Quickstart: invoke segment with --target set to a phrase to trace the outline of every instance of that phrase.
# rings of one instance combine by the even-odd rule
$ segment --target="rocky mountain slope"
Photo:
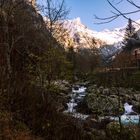
[[[105,29],[105,30],[99,32],[94,30],[89,29],[83,24],[82,23],[79,17],[78,18],[71,20],[65,20],[64,23],[64,28],[68,30],[69,34],[69,39],[70,37],[73,41],[72,45],[76,48],[78,47],[83,48],[87,48],[96,47],[100,49],[102,55],[106,57],[114,55],[116,52],[120,50],[122,45],[121,43],[123,39],[125,33],[125,29],[127,25],[127,23],[125,26],[118,28],[116,28],[112,30]],[[140,31],[137,31],[140,29],[140,25],[133,23],[136,30],[139,34],[140,36]],[[140,20],[138,20],[137,23],[140,23]]]
[[[88,29],[85,25],[83,25],[79,17],[78,18],[71,20],[65,20],[64,25],[65,29],[66,27],[70,32],[70,36],[72,37],[76,37],[73,35],[78,34],[83,35],[88,37],[98,39],[106,43],[107,44],[112,44],[116,43],[120,41],[122,41],[123,36],[125,31],[125,28],[115,28],[114,30],[110,30],[106,29],[100,32],[93,30]]]
[[[91,30],[82,23],[79,17],[71,20],[64,20],[63,23],[59,22],[54,25],[56,30],[54,30],[54,37],[57,38],[58,42],[62,43],[65,48],[72,46],[77,49],[85,48],[89,49],[95,47],[99,49],[102,56],[108,58],[114,56],[116,52],[117,52],[121,49],[122,43],[125,33],[125,31],[127,24],[122,27],[113,29],[113,30],[106,29],[102,31]],[[133,23],[134,26],[139,36],[140,36],[140,20],[137,20],[136,23]],[[45,18],[43,19],[46,21],[47,21]],[[136,24],[137,23],[139,24]]]

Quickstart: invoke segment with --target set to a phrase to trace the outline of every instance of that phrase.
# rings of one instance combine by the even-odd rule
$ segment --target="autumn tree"
[[[64,0],[63,0],[60,2],[52,0],[45,0],[45,6],[39,6],[41,10],[43,13],[45,24],[49,34],[48,39],[47,50],[44,54],[44,58],[43,56],[44,61],[46,61],[45,65],[43,69],[44,73],[46,76],[42,75],[44,82],[47,81],[49,85],[53,82],[52,81],[56,79],[57,76],[58,80],[62,75],[62,68],[64,73],[63,65],[67,63],[65,58],[65,54],[63,46],[63,44],[61,41],[64,37],[66,33],[66,31],[62,26],[61,20],[66,16],[68,12],[67,11],[64,4]],[[61,73],[60,71],[61,68]]]
[[[27,88],[37,81],[39,81],[36,85],[40,86],[41,81],[40,74],[41,76],[40,68],[38,63],[39,63],[40,58],[42,58],[43,54],[46,50],[46,46],[48,42],[48,36],[49,34],[47,30],[41,15],[39,15],[34,7],[24,0],[17,0],[13,1],[9,0],[3,1],[1,0],[0,14],[1,22],[0,20],[1,33],[0,31],[1,36],[0,49],[3,51],[0,51],[0,56],[2,61],[0,67],[0,72],[1,70],[0,77],[0,84],[3,97],[6,97],[6,102],[7,100],[6,106],[8,106],[9,110],[10,111],[14,107],[13,103],[14,103],[15,98],[19,99],[20,95],[19,93],[22,93],[22,90],[29,89]]]

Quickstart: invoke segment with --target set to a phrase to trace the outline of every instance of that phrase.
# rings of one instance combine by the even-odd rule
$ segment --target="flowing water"
[[[101,117],[100,120],[107,118],[109,118],[111,120],[115,121],[119,121],[119,117],[120,117],[121,121],[122,124],[127,125],[135,124],[139,124],[139,119],[140,115],[139,117],[138,113],[134,112],[132,108],[133,106],[134,105],[130,105],[126,102],[124,105],[124,108],[125,110],[123,115],[116,117],[112,116]]]
[[[75,109],[78,104],[78,102],[82,101],[83,99],[86,95],[86,90],[87,88],[83,86],[76,86],[75,88],[73,87],[72,89],[71,98],[67,104],[68,108],[68,109],[63,112],[66,113],[67,113],[73,116],[73,117],[82,119],[86,119],[89,115],[82,114],[77,112],[76,109]]]
[[[64,113],[70,114],[72,116],[76,118],[79,118],[85,120],[88,116],[89,118],[89,115],[83,114],[77,112],[76,109],[75,109],[78,104],[78,102],[82,101],[83,99],[86,95],[86,90],[87,88],[83,86],[76,86],[76,88],[72,88],[71,98],[67,104],[68,107],[67,110],[64,111]],[[130,105],[126,102],[124,105],[124,107],[125,111],[123,115],[122,115],[118,117],[112,116],[108,116],[100,117],[100,120],[107,118],[109,118],[111,120],[115,121],[119,121],[119,117],[121,118],[121,123],[125,125],[134,124],[139,124],[139,115],[135,112],[134,112],[132,108],[133,106],[134,105]]]

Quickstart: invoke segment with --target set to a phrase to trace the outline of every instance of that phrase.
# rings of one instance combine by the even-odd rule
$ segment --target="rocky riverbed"
[[[67,88],[66,87],[64,92],[62,89],[61,97],[63,97],[63,104],[61,104],[62,109],[61,109],[64,114],[69,116],[73,118],[84,130],[95,138],[103,138],[107,137],[107,135],[113,136],[112,133],[120,131],[119,130],[119,119],[115,116],[120,116],[125,113],[124,107],[124,103],[128,103],[129,105],[133,105],[133,108],[134,112],[140,113],[140,92],[135,90],[131,88],[121,88],[123,87],[117,88],[116,87],[106,88],[101,86],[99,87],[95,85],[79,83],[78,84],[69,86],[69,85],[65,83]],[[136,130],[136,132],[138,128],[137,124],[136,127],[131,127],[130,125],[128,134]],[[126,125],[123,129],[124,129],[125,137],[128,129]],[[63,84],[62,88],[65,85]]]
[[[83,110],[81,111],[86,113],[89,112],[93,114],[102,115],[119,115],[123,114],[124,110],[123,106],[126,102],[133,105],[133,110],[136,112],[140,113],[140,91],[136,91],[130,88],[131,89],[121,88],[122,87],[118,88],[112,87],[110,88],[98,87],[95,85],[91,86],[90,85],[87,89],[87,93],[85,97],[84,98],[80,104],[79,102],[79,109],[77,110]]]

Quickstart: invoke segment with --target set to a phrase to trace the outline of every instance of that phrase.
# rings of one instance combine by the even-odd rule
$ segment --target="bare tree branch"
[[[137,8],[140,9],[140,6],[139,6],[136,4],[131,0],[127,0],[127,2],[128,2]]]
[[[119,4],[124,0],[120,0],[120,1],[115,4]]]
[[[116,12],[111,11],[111,12],[113,15],[109,17],[102,18],[95,15],[96,16],[94,16],[96,20],[99,20],[99,22],[95,22],[94,24],[104,24],[109,23],[115,20],[120,17],[122,17],[128,20],[129,19],[128,15],[135,14],[135,13],[139,13],[140,11],[140,6],[136,5],[132,0],[127,0],[128,3],[129,1],[129,3],[139,9],[137,10],[127,12],[123,12],[118,9],[112,2],[109,1],[111,0],[107,0],[107,1],[109,4]],[[140,26],[140,24],[136,22],[133,20],[131,21]],[[117,4],[121,3],[123,0],[120,0]]]

